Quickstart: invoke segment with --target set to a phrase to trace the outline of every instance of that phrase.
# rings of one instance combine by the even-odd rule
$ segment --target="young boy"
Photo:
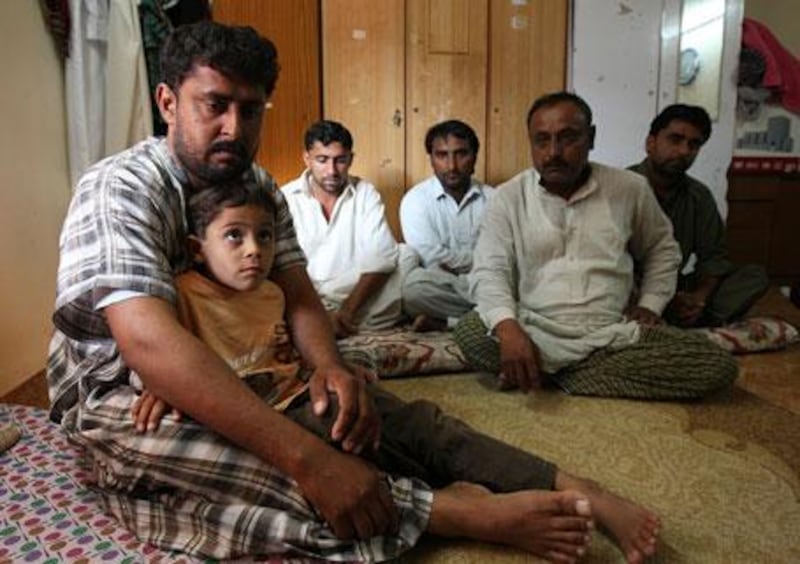
[[[239,183],[208,188],[192,196],[189,201],[187,219],[190,235],[187,242],[195,267],[175,278],[178,295],[178,315],[181,323],[216,352],[272,406],[281,411],[306,389],[298,357],[291,343],[284,318],[285,302],[282,290],[265,276],[271,269],[275,253],[274,237],[276,204],[268,192],[249,189]],[[134,408],[139,430],[154,429],[163,413],[165,406],[145,390]]]
[[[378,388],[370,388],[383,428],[371,451],[359,453],[389,475],[384,478],[390,485],[395,476],[410,476],[444,492],[445,502],[475,507],[481,524],[468,527],[472,538],[516,546],[555,562],[573,562],[585,553],[595,519],[615,537],[631,563],[653,553],[661,520],[648,510],[599,488],[595,483],[566,474],[551,463],[480,434],[459,421],[443,414],[436,405],[423,400],[407,403]],[[334,408],[321,418],[312,411],[303,376],[304,371],[292,346],[284,320],[284,295],[278,286],[265,278],[274,257],[275,203],[267,193],[238,184],[210,187],[194,195],[188,203],[189,246],[196,267],[176,277],[179,321],[227,361],[259,396],[306,429],[331,442],[330,428],[336,414]],[[133,409],[138,430],[155,430],[167,406],[163,402],[145,391]],[[464,526],[430,521],[429,528],[444,536],[462,536]]]

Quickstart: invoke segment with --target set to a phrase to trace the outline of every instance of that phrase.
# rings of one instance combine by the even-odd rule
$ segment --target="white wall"
[[[0,52],[0,65],[3,69],[3,87],[0,91],[0,106],[3,112],[3,134],[0,138],[0,321],[0,396],[45,367],[47,344],[51,330],[50,318],[53,306],[58,253],[57,238],[70,194],[66,149],[63,73],[50,37],[46,30],[38,1],[28,0],[0,1],[0,33],[5,45]]]
[[[778,38],[782,45],[794,55],[800,58],[800,5],[797,1],[777,0],[747,0],[745,4],[745,16],[756,20],[768,26],[771,32]]]
[[[571,64],[570,68],[571,88],[588,102],[592,109],[597,130],[595,148],[591,155],[592,160],[618,166],[626,166],[641,160],[645,135],[656,108],[659,76],[660,34],[662,11],[661,2],[649,0],[627,0],[623,2],[608,0],[574,0]]]
[[[680,4],[679,0],[573,0],[573,31],[569,78],[570,87],[587,100],[594,112],[598,133],[591,159],[617,166],[628,166],[644,158],[644,144],[650,122],[660,109],[677,101],[676,79]],[[727,170],[731,159],[734,143],[736,88],[736,71],[740,41],[743,0],[727,0],[725,34],[721,79],[719,119],[713,125],[713,133],[690,172],[711,188],[722,214],[726,215]]]

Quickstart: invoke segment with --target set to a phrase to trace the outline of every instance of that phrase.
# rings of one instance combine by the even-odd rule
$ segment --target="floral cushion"
[[[778,317],[763,316],[750,318],[721,327],[696,329],[701,332],[718,345],[735,354],[740,354],[779,349],[798,341],[798,330],[786,321]]]
[[[467,371],[469,367],[460,350],[449,332],[432,332],[418,333],[402,328],[384,331],[362,333],[339,341],[339,348],[346,361],[364,366],[374,371],[382,378],[387,378],[438,373]]]
[[[339,341],[340,350],[346,361],[364,366],[374,371],[382,378],[391,378],[420,375],[469,371],[470,368],[450,332],[415,333],[404,327],[380,332],[366,332]],[[721,327],[693,329],[705,335],[716,344],[735,354],[739,354],[780,349],[798,341],[798,330],[782,318],[769,316],[759,316],[750,318]]]

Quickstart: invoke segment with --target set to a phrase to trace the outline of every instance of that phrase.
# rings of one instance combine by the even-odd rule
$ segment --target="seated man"
[[[562,92],[541,97],[532,105],[527,122],[534,166],[502,185],[488,207],[475,252],[470,288],[478,310],[463,317],[453,333],[463,352],[474,366],[498,374],[502,386],[531,390],[541,385],[544,374],[568,393],[658,399],[698,398],[731,385],[738,372],[732,356],[702,336],[659,325],[661,312],[673,295],[680,256],[670,225],[641,175],[587,161],[595,134],[590,107],[578,95]],[[641,265],[642,277],[637,304],[628,306],[634,279],[634,261]]]
[[[209,558],[225,559],[283,553],[340,561],[381,561],[397,557],[417,543],[423,533],[509,544],[555,562],[575,562],[585,551],[594,522],[613,535],[629,562],[639,562],[654,553],[660,520],[648,510],[556,468],[553,464],[474,432],[425,401],[408,405],[376,392],[377,412],[367,385],[344,367],[320,302],[307,275],[285,199],[265,171],[253,163],[265,104],[273,90],[278,71],[274,45],[251,30],[203,22],[175,29],[162,48],[162,77],[155,96],[167,127],[167,138],[152,138],[96,164],[80,179],[62,230],[54,331],[48,362],[51,417],[84,452],[96,490],[107,509],[144,542]],[[226,341],[219,350],[209,345],[221,324],[203,322],[204,313],[219,314],[214,296],[237,303],[229,310],[253,319],[261,313],[271,340],[260,329],[251,355],[241,343]],[[235,186],[256,197],[250,203],[235,194],[209,202],[211,230],[193,226],[199,247],[188,253],[185,205],[206,190]],[[178,322],[175,277],[188,270],[193,257],[207,276],[189,283],[203,310],[190,331]],[[131,413],[143,390],[187,417],[166,419],[141,434]],[[275,397],[273,386],[250,385],[236,373],[261,353],[273,356],[268,364],[288,385]],[[395,447],[394,434],[410,433],[411,411],[425,415],[412,433],[424,433],[413,452]],[[284,348],[283,319],[305,369],[302,373]],[[282,399],[304,412],[301,425],[280,411]],[[248,323],[233,323],[234,341],[246,338]],[[238,350],[229,364],[216,351]],[[270,299],[271,307],[252,307],[253,300]],[[389,458],[403,466],[383,466]],[[270,280],[261,293],[259,279]]]
[[[385,220],[384,206],[380,194],[371,183],[348,174],[353,158],[351,133],[338,122],[324,120],[312,124],[305,133],[305,150],[303,158],[307,168],[300,177],[285,185],[283,190],[293,217],[298,241],[308,260],[308,273],[330,316],[337,337],[341,338],[357,333],[359,329],[384,329],[396,325],[402,317],[401,288],[402,273],[398,269],[399,248]]]
[[[711,133],[711,120],[704,108],[676,103],[666,108],[652,121],[645,145],[647,156],[643,162],[628,168],[645,176],[654,192],[661,207],[671,221],[682,255],[677,292],[666,308],[665,317],[669,323],[685,327],[722,325],[741,317],[767,290],[769,281],[764,268],[756,265],[734,266],[728,259],[725,237],[725,227],[710,190],[703,184],[686,173]],[[692,273],[684,273],[687,267],[693,261]]]
[[[422,266],[409,272],[403,286],[404,310],[414,318],[413,328],[419,331],[443,329],[453,326],[458,319],[474,307],[469,295],[467,275],[472,266],[472,257],[480,223],[488,200],[493,194],[494,190],[472,178],[479,147],[479,141],[473,129],[462,121],[450,120],[435,125],[426,133],[425,146],[435,175],[409,189],[401,202],[400,216],[404,239],[420,256]]]

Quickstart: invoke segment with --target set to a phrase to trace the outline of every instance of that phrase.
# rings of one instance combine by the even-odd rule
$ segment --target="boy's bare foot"
[[[587,551],[593,524],[591,507],[587,497],[579,492],[524,491],[505,494],[493,494],[484,488],[470,484],[458,483],[435,492],[428,532],[436,535],[450,537],[464,537],[516,547],[555,563],[574,563]]]
[[[556,489],[578,490],[588,498],[599,527],[617,543],[629,564],[639,564],[646,558],[655,554],[657,538],[660,531],[661,522],[658,516],[646,508],[610,492],[591,480],[575,477],[559,471],[556,478]]]
[[[416,332],[420,332],[443,331],[447,330],[447,320],[431,317],[424,314],[421,314],[416,316],[411,326],[412,331]]]

